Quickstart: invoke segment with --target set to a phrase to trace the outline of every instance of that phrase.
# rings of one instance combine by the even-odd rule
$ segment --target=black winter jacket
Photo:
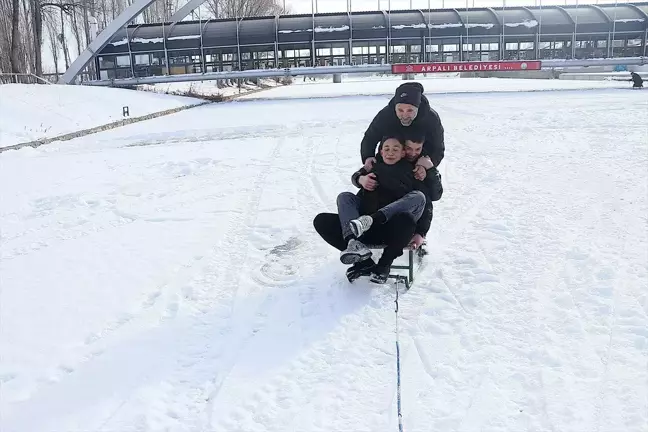
[[[423,214],[417,223],[416,232],[424,237],[429,230],[433,215],[433,209],[432,202],[440,200],[443,193],[441,177],[436,168],[428,170],[425,181],[417,180],[412,173],[413,165],[404,159],[393,165],[388,165],[382,162],[376,162],[371,172],[375,173],[378,186],[374,191],[367,191],[358,183],[359,177],[370,173],[363,168],[352,174],[352,183],[360,189],[358,194],[362,199],[361,214],[371,214],[383,207],[401,198],[413,190],[418,190],[424,193],[426,197],[426,205]]]
[[[395,110],[395,102],[393,97],[388,105],[378,112],[365,132],[361,145],[361,163],[365,162],[367,158],[374,157],[376,153],[376,147],[384,137],[397,137],[402,130],[408,127],[416,127],[425,132],[425,140],[422,154],[430,157],[436,168],[444,157],[445,150],[444,137],[444,130],[438,113],[430,107],[428,100],[423,94],[417,116],[410,126],[403,126],[397,116]]]
[[[634,85],[632,86],[637,87],[643,87],[643,80],[640,75],[635,72],[631,72],[631,81],[633,81]]]

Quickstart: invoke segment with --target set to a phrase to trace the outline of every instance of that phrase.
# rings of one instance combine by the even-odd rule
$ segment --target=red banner
[[[456,72],[474,72],[497,71],[510,71],[541,70],[541,61],[495,61],[493,62],[449,62],[429,63],[407,64],[396,64],[392,65],[392,74],[413,73],[433,73]]]

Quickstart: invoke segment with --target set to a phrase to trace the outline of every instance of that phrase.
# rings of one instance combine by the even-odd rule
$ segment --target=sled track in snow
[[[280,138],[270,153],[269,162],[256,176],[249,193],[242,196],[237,207],[238,211],[230,223],[227,236],[220,246],[221,250],[230,251],[230,258],[226,266],[224,276],[217,282],[221,292],[231,292],[231,306],[228,314],[230,323],[227,327],[233,330],[238,328],[242,323],[235,321],[235,314],[239,300],[239,287],[242,271],[245,267],[248,248],[247,237],[252,225],[259,213],[259,206],[265,181],[273,167],[272,162],[280,152],[286,138]],[[212,424],[213,405],[220,390],[236,361],[235,357],[225,368],[225,372],[219,373],[219,383],[212,382],[212,387],[206,399],[208,403],[206,407],[207,414],[206,423],[207,427]],[[253,334],[248,334],[243,341],[238,341],[237,347],[233,350],[237,353],[243,349],[248,340]]]

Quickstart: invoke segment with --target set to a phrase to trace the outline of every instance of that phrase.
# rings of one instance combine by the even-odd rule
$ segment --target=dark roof
[[[598,7],[606,14],[614,24],[615,31],[641,31],[645,29],[648,22],[648,5],[644,5],[643,6],[622,4],[617,7],[607,5]]]
[[[371,39],[418,39],[424,36],[439,37],[476,36],[516,35],[541,33],[546,34],[564,34],[573,32],[575,27],[578,33],[606,33],[613,30],[620,32],[644,32],[648,25],[648,2],[628,4],[581,5],[417,10],[402,10],[344,13],[310,14],[252,18],[196,21],[182,21],[175,24],[163,23],[133,25],[119,31],[101,53],[127,52],[129,39],[131,51],[151,51],[165,48],[172,49],[198,48],[202,36],[202,43],[204,48],[243,45],[274,46],[275,40],[280,44],[306,47],[313,41],[341,41]]]
[[[381,12],[363,12],[351,14],[351,20],[352,34],[354,39],[370,39],[385,38],[388,36],[387,23],[387,15]]]
[[[539,18],[534,12],[527,8],[518,8],[514,9],[501,9],[496,11],[497,15],[501,21],[504,33],[509,35],[512,34],[533,34],[537,32],[540,20]],[[559,22],[566,19],[560,15],[556,17]]]
[[[203,27],[203,47],[236,46],[237,44],[237,22],[233,20],[216,20],[205,23]],[[175,25],[178,26],[184,25],[184,21]],[[168,43],[169,48],[176,46]]]
[[[638,4],[638,3],[633,5],[628,5],[629,7],[634,6],[640,11],[644,13],[647,17],[648,20],[648,3],[646,3]]]
[[[488,8],[482,8],[480,9],[457,9],[458,13],[463,24],[463,30],[461,33],[474,36],[479,35],[495,35],[500,33],[500,19],[492,9]]]
[[[574,20],[574,24],[578,33],[598,33],[602,31],[612,30],[614,28],[613,21],[607,13],[602,8],[597,5],[581,5],[580,7],[567,9],[567,12],[571,15]],[[617,11],[623,9],[623,5],[617,5]]]
[[[345,14],[322,14],[314,16],[315,28],[314,40],[329,40],[333,41],[348,40],[351,36],[351,24],[349,15]]]
[[[241,45],[248,45],[267,44],[274,45],[274,41],[276,36],[276,25],[274,19],[260,18],[245,18],[239,22],[239,40]]]
[[[530,9],[531,11],[538,21],[540,26],[544,28],[548,26],[563,27],[573,28],[574,22],[571,16],[563,8],[555,6],[546,6],[546,7],[534,9]]]
[[[428,31],[426,18],[421,11],[395,11],[387,15],[390,26],[391,38],[419,38],[422,36],[427,36]]]
[[[310,41],[311,39],[313,23],[311,15],[293,15],[282,17],[278,20],[278,28],[277,30],[279,43],[286,42],[295,42]]]
[[[173,43],[173,48],[187,48],[189,49],[199,47],[199,43],[201,38],[201,32],[202,24],[193,22],[183,26],[176,25],[169,28],[167,33],[168,43]],[[203,46],[205,41],[203,39]]]
[[[463,23],[459,14],[454,8],[449,10],[431,11],[423,11],[423,13],[426,18],[430,34],[434,34],[436,36],[452,36],[460,33],[463,26]]]
[[[609,20],[605,14],[601,10],[601,9],[591,5],[579,5],[578,7],[564,8],[574,21],[576,26],[604,25],[606,28]]]

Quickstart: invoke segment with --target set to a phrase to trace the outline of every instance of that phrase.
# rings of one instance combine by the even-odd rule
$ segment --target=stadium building
[[[315,66],[474,61],[564,59],[580,59],[646,56],[648,29],[648,7],[648,3],[525,7],[413,10],[315,14],[252,18],[187,21],[168,23],[129,25],[118,30],[104,47],[93,56],[98,80],[228,71],[237,71]]]

